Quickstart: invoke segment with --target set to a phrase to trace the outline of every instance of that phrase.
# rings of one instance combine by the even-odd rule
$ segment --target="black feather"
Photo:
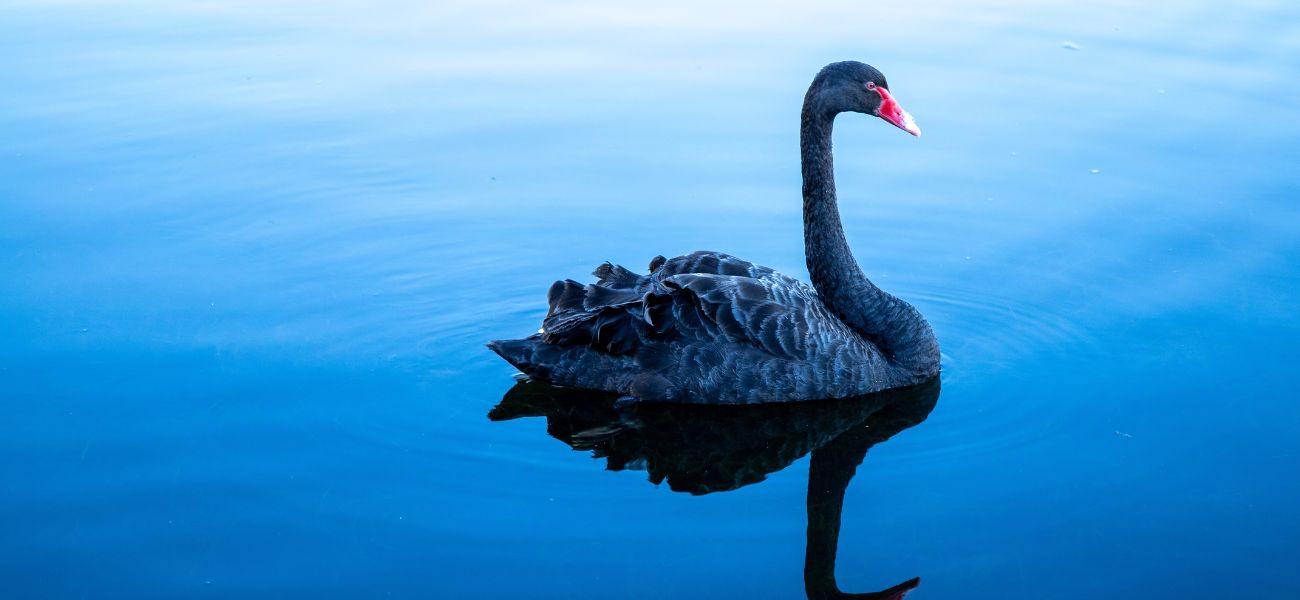
[[[596,269],[593,273],[599,280],[598,284],[605,287],[622,288],[628,288],[635,287],[643,277],[623,267],[606,262]]]
[[[606,287],[601,285],[594,284],[586,286],[583,307],[584,311],[596,311],[606,307],[612,307],[637,302],[641,299],[641,294],[637,293],[635,289],[626,289]]]

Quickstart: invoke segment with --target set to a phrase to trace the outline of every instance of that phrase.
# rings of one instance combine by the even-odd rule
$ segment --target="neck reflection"
[[[608,470],[645,470],[653,484],[667,483],[671,490],[698,495],[728,491],[759,482],[811,452],[807,503],[808,523],[804,573],[806,593],[810,599],[834,598],[897,599],[920,584],[918,577],[877,593],[853,594],[841,592],[835,580],[835,565],[844,496],[849,482],[871,447],[925,420],[937,402],[941,386],[936,378],[916,386],[844,400],[744,406],[719,406],[643,403],[616,406],[614,396],[600,392],[555,387],[535,382],[522,382],[513,387],[488,415],[493,422],[528,417],[546,417],[548,434],[577,450],[590,450],[594,457],[605,459]]]

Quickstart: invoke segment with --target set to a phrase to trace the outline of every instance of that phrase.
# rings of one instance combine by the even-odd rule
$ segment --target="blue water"
[[[340,597],[613,598],[803,598],[810,446],[769,464],[738,488],[696,495],[649,483],[657,463],[643,460],[611,472],[601,443],[577,443],[536,416],[491,422],[487,415],[514,385],[513,371],[482,343],[536,330],[549,284],[611,260],[641,269],[652,256],[715,248],[803,277],[796,117],[807,81],[827,61],[856,58],[877,66],[926,134],[917,140],[875,119],[846,114],[836,129],[836,162],[846,231],[861,264],[881,286],[913,302],[933,322],[944,352],[942,393],[927,418],[873,447],[848,486],[838,544],[837,585],[848,591],[878,590],[920,575],[913,598],[1300,598],[1300,383],[1300,316],[1300,5],[1280,0],[1228,3],[1004,2],[760,4],[642,3],[134,3],[71,2],[0,5],[0,458],[0,584],[10,598]]]

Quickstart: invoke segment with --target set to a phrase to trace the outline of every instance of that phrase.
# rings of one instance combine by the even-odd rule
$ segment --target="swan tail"
[[[488,347],[531,379],[558,385],[625,393],[630,390],[638,374],[633,357],[612,355],[587,346],[574,346],[554,344],[543,341],[539,334],[527,338],[511,340],[499,340],[488,343]]]
[[[538,347],[544,344],[539,336],[535,335],[523,339],[495,340],[488,343],[486,346],[523,373],[531,377],[547,379],[550,371],[537,362]]]
[[[607,371],[610,365],[604,364],[600,355],[588,347],[569,346],[547,343],[539,333],[522,339],[502,340],[493,341],[486,344],[489,348],[530,378],[565,385],[575,385],[575,376],[579,376],[588,371],[600,372]]]

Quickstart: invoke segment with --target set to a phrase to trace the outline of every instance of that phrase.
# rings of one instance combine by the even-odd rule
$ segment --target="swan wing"
[[[652,303],[647,304],[648,322],[660,329],[676,330],[686,339],[706,341],[724,341],[752,346],[774,357],[807,361],[837,340],[856,339],[856,335],[826,309],[812,287],[784,276],[755,278],[741,276],[696,273],[667,276],[661,283],[672,300],[670,312]]]
[[[491,341],[489,347],[528,375],[563,385],[625,393],[643,399],[741,403],[800,400],[861,394],[886,378],[877,349],[833,315],[809,285],[757,265],[718,253],[696,253],[670,260],[657,256],[646,276],[606,262],[594,271],[598,281],[586,285],[570,279],[554,283],[548,294],[549,308],[540,333],[523,339]]]
[[[761,266],[728,254],[714,251],[698,251],[671,259],[659,257],[651,261],[651,273],[661,278],[681,274],[706,274],[750,277],[756,279],[774,277],[787,279],[792,282],[799,283],[794,279],[786,277],[767,267]]]
[[[648,275],[640,275],[607,262],[595,271],[598,281],[587,286],[572,280],[555,282],[548,295],[549,310],[542,329],[542,340],[548,344],[585,345],[609,354],[632,355],[647,346],[664,342],[681,344],[726,342],[751,346],[775,357],[806,360],[829,340],[851,339],[857,336],[827,310],[810,286],[769,269],[722,253],[698,252],[668,260],[658,258],[650,264],[655,269]]]

